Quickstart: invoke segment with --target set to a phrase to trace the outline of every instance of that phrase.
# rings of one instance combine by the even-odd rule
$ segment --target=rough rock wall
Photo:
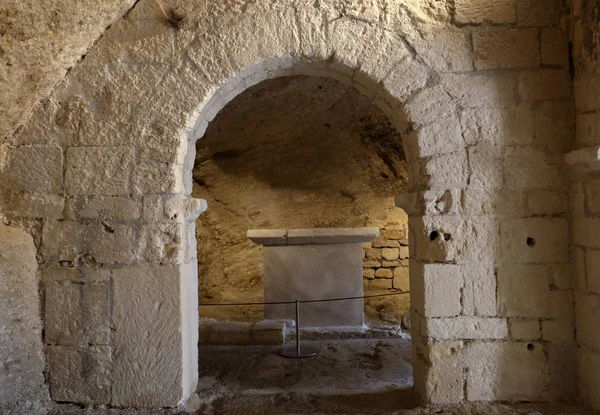
[[[152,0],[141,0],[127,17],[112,26],[98,44],[45,101],[36,107],[26,126],[7,137],[0,201],[8,223],[31,227],[44,280],[65,282],[45,289],[46,327],[53,327],[57,354],[49,354],[49,376],[62,380],[58,389],[51,385],[52,397],[123,406],[173,406],[193,392],[197,378],[194,306],[197,295],[195,221],[201,202],[190,197],[196,138],[202,136],[207,124],[234,96],[265,79],[300,74],[335,78],[361,91],[386,113],[405,137],[410,193],[397,201],[409,216],[411,315],[416,390],[426,402],[446,403],[467,400],[566,400],[574,395],[574,342],[566,203],[566,178],[562,154],[573,146],[572,99],[563,22],[565,8],[560,0],[487,0],[363,2],[294,2],[274,0],[181,3],[193,18],[168,22]],[[104,278],[109,295],[98,289],[90,298],[71,288],[78,280],[91,289]],[[84,331],[69,335],[88,307],[98,310]],[[93,373],[78,370],[84,363]]]
[[[572,254],[576,278],[575,283],[576,326],[579,360],[580,394],[585,401],[600,409],[600,323],[600,184],[597,162],[597,149],[600,144],[600,2],[596,0],[573,1],[573,12],[574,20],[572,40],[572,57],[574,65],[574,91],[577,115],[576,122],[576,148],[581,151],[592,150],[592,157],[582,159],[588,163],[573,166],[573,181],[571,191],[571,209],[573,217],[572,237],[573,241]]]
[[[34,414],[45,414],[50,402],[48,391],[44,376],[45,362],[42,341],[42,322],[40,316],[39,281],[36,248],[30,235],[19,229],[0,225],[0,370],[0,413],[7,415]]]
[[[197,220],[198,256],[200,284],[200,302],[240,302],[263,301],[263,267],[262,248],[246,239],[247,229],[375,226],[400,232],[407,228],[407,217],[393,202],[393,196],[406,192],[407,172],[401,136],[382,112],[356,90],[334,80],[315,77],[286,77],[264,82],[250,88],[230,102],[210,124],[204,137],[197,142],[194,196],[207,200],[211,208]],[[263,310],[257,307],[233,308],[229,309],[200,307],[201,316],[221,318],[261,318]],[[392,280],[379,280],[385,276],[378,274],[376,281],[370,274],[366,275],[365,290],[368,294],[392,290]],[[397,313],[401,316],[408,311],[408,301],[403,301]],[[394,264],[390,262],[387,267],[390,273]],[[372,249],[368,261],[374,261]]]
[[[18,127],[31,112],[36,101],[46,96],[55,85],[64,77],[66,72],[78,61],[97,40],[111,23],[121,16],[134,4],[135,0],[43,0],[3,0],[0,6],[0,95],[2,99],[0,103],[0,145],[8,134]],[[0,164],[2,161],[2,153],[0,149]]]

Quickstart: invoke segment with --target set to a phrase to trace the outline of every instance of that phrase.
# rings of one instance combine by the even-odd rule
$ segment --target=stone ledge
[[[362,243],[371,241],[379,235],[379,228],[368,228],[317,228],[295,229],[253,229],[247,231],[247,236],[252,242],[262,245],[293,245],[326,244]]]

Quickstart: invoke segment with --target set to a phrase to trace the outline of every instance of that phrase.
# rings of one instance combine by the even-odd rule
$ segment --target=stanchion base
[[[280,355],[289,358],[303,358],[312,357],[318,354],[318,350],[316,347],[306,346],[301,346],[299,355],[295,346],[287,346],[289,347],[284,347],[280,353]]]

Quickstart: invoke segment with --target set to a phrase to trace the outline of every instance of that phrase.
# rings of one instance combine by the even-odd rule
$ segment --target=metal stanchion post
[[[304,346],[301,350],[300,339],[300,304],[299,300],[296,300],[296,322],[295,320],[296,328],[296,344],[295,348],[290,346],[284,347],[280,353],[280,355],[290,358],[302,358],[315,356],[318,352],[317,348],[309,346]]]

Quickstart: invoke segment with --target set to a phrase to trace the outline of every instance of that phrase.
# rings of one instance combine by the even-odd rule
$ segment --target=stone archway
[[[373,100],[406,135],[411,193],[396,201],[411,217],[411,272],[415,383],[423,402],[446,403],[474,400],[550,399],[562,392],[544,368],[558,359],[546,357],[544,346],[529,348],[520,339],[509,336],[508,323],[523,315],[505,299],[522,290],[509,279],[512,263],[566,262],[567,242],[556,245],[543,235],[567,234],[564,218],[529,219],[521,200],[528,189],[554,185],[561,172],[552,158],[525,139],[526,152],[515,149],[522,132],[520,120],[533,120],[533,101],[565,98],[565,92],[543,95],[536,74],[562,85],[569,82],[563,70],[510,65],[485,56],[475,59],[470,28],[454,24],[450,7],[431,8],[420,0],[384,8],[370,2],[361,8],[316,3],[290,6],[287,1],[189,5],[189,25],[170,24],[153,1],[141,0],[124,20],[114,25],[86,57],[35,111],[28,123],[3,145],[6,197],[2,209],[9,222],[29,228],[37,243],[45,300],[45,340],[53,400],[135,407],[175,406],[194,392],[197,376],[197,330],[194,220],[204,207],[201,201],[190,198],[194,143],[218,111],[237,94],[264,79],[293,74],[331,77],[354,87]],[[564,312],[569,311],[570,292],[542,285]],[[540,242],[524,256],[514,256],[529,232],[541,232]],[[508,168],[532,173],[531,164],[545,170],[544,180],[535,181]],[[541,307],[526,318],[558,318],[558,312]],[[528,361],[527,372],[519,380],[509,375],[519,361]],[[503,370],[486,377],[485,356],[491,356],[492,370],[504,364]],[[462,10],[459,21],[470,19]]]

